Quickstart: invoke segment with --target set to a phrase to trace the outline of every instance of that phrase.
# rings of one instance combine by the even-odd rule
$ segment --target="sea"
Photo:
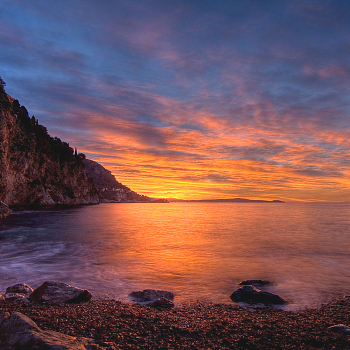
[[[335,298],[350,294],[350,204],[304,203],[227,203],[180,202],[176,203],[114,203],[55,210],[13,212],[0,226],[0,292],[15,283],[26,283],[35,288],[48,280],[60,281],[89,290],[95,298],[107,298],[129,302],[128,293],[145,289],[159,289],[174,292],[177,305],[197,300],[218,303],[232,303],[230,296],[237,288],[240,281],[248,279],[266,279],[273,283],[265,289],[277,294],[290,302],[284,309],[289,310],[299,310],[307,308],[316,308]]]

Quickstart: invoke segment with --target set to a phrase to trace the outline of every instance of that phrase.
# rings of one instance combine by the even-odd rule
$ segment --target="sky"
[[[98,0],[0,0],[0,75],[6,83],[6,91],[28,109],[48,130],[51,136],[57,136],[112,171],[118,180],[139,193],[153,197],[191,199],[243,198],[294,201],[350,201],[350,1],[248,0],[230,1]]]

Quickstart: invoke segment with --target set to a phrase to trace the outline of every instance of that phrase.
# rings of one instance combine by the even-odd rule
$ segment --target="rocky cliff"
[[[99,202],[99,197],[91,179],[89,179],[84,169],[83,156],[75,154],[73,150],[69,145],[58,138],[54,138],[48,135],[46,128],[38,123],[34,116],[30,118],[25,107],[20,105],[18,101],[13,99],[5,93],[4,83],[0,77],[0,201],[11,207],[27,207],[50,206],[58,204],[63,205],[91,204]]]
[[[140,195],[133,191],[116,180],[112,173],[96,162],[91,160],[85,159],[84,161],[86,173],[87,173],[88,177],[92,178],[95,186],[98,192],[99,197],[101,202],[147,202],[152,201],[148,196]]]

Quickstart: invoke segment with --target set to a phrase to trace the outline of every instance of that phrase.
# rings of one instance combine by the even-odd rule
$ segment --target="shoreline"
[[[328,327],[339,323],[350,325],[350,296],[345,296],[323,305],[318,309],[311,309],[300,311],[284,311],[279,309],[266,307],[258,307],[254,310],[243,308],[235,304],[219,304],[207,302],[194,302],[181,304],[170,310],[164,310],[112,300],[103,300],[94,298],[87,302],[78,304],[42,304],[34,302],[27,304],[6,303],[0,305],[0,313],[18,311],[31,318],[41,329],[55,331],[76,337],[83,337],[92,339],[96,344],[111,343],[118,349],[350,349],[350,335],[329,331]]]

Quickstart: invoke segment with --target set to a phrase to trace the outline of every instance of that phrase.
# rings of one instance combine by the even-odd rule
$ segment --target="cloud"
[[[298,174],[303,175],[310,177],[342,177],[345,175],[340,172],[333,170],[328,171],[324,171],[317,169],[308,168],[304,169],[294,170],[294,172]]]
[[[223,2],[183,1],[173,2],[155,1],[106,1],[97,4],[93,1],[59,2],[12,0],[0,4],[0,57],[3,70],[0,74],[7,83],[7,91],[16,98],[49,129],[50,134],[60,137],[106,166],[116,174],[119,181],[142,193],[157,196],[196,198],[240,197],[327,200],[341,200],[350,190],[350,183],[345,180],[350,171],[349,74],[350,70],[348,37],[350,5],[344,1],[295,1],[290,3],[270,1]]]

